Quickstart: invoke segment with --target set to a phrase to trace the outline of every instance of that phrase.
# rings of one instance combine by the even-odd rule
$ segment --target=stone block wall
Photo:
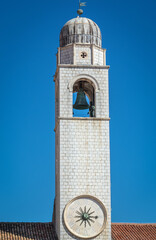
[[[95,196],[105,205],[107,212],[107,222],[105,231],[95,238],[97,240],[111,240],[111,213],[110,190],[110,166],[109,131],[109,103],[108,80],[108,74],[109,68],[106,64],[105,57],[105,50],[102,49],[90,44],[86,45],[82,44],[73,44],[59,49],[58,54],[58,64],[55,76],[56,92],[56,124],[55,128],[56,134],[56,151],[55,149],[56,159],[56,214],[55,225],[59,240],[68,240],[77,239],[70,235],[63,225],[63,211],[66,205],[71,199],[84,194]],[[73,84],[80,79],[91,82],[95,89],[95,96],[96,118],[73,118]],[[81,56],[82,51],[87,53],[87,57],[83,58]]]
[[[60,126],[58,125],[55,131],[55,210],[55,220],[54,218],[55,229],[58,235],[59,239],[59,240],[63,240],[61,239],[60,238],[60,218],[61,214],[60,209]]]
[[[60,49],[60,64],[73,64],[73,45],[69,45],[71,46],[64,47]]]
[[[56,122],[59,116],[59,111],[60,113],[59,106],[59,100],[60,102],[59,97],[59,85],[58,76],[55,80],[55,122]]]
[[[56,212],[59,213],[57,217],[57,224],[61,228],[56,227],[58,235],[60,240],[69,240],[76,239],[69,235],[63,225],[63,211],[67,203],[72,199],[80,195],[85,194],[91,195],[96,197],[103,202],[106,208],[107,212],[107,220],[106,229],[99,236],[93,239],[100,240],[111,240],[111,218],[110,195],[110,166],[109,125],[109,121],[96,119],[69,119],[61,118],[58,125],[59,129],[59,144],[60,148],[56,149],[57,153],[56,156],[58,156],[56,162],[58,174],[57,176],[59,183],[58,187],[60,191],[57,192],[57,197],[60,201],[60,208],[58,204],[56,207]]]
[[[104,65],[104,53],[103,49],[99,49],[101,48],[94,47],[94,65],[102,65],[100,66]]]
[[[109,118],[109,109],[108,78],[108,69],[104,68],[92,67],[93,68],[87,67],[81,67],[83,68],[77,67],[68,66],[67,68],[63,66],[59,68],[59,97],[60,95],[59,102],[60,105],[59,110],[60,108],[59,116],[62,117],[72,117],[73,115],[73,93],[68,87],[71,81],[72,83],[73,79],[80,79],[86,75],[86,79],[90,76],[94,78],[96,83],[98,83],[99,87],[98,91],[96,91],[95,97],[96,117]]]
[[[104,58],[105,60],[105,49],[103,49],[94,45],[90,44],[71,44],[65,47],[59,48],[58,55],[58,60],[59,58],[58,64],[65,64],[82,65],[90,65],[105,66],[106,64]],[[86,53],[87,56],[83,58],[82,55],[82,53]]]
[[[75,50],[76,55],[75,64],[78,65],[91,65],[92,63],[92,50],[90,44],[89,46],[83,45],[76,45]],[[84,53],[88,54],[87,55],[84,59],[81,55]]]

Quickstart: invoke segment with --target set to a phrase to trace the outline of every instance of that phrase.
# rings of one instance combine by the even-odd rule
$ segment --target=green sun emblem
[[[91,211],[91,206],[87,211],[86,205],[84,208],[84,211],[80,206],[79,211],[76,211],[77,216],[76,214],[75,218],[79,218],[75,221],[78,222],[80,222],[80,227],[84,222],[84,226],[86,227],[87,223],[90,227],[92,222],[93,223],[96,221],[94,220],[98,218],[98,216],[94,216],[92,215],[96,212],[95,211]]]

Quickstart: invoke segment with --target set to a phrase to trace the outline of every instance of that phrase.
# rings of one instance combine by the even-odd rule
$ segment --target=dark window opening
[[[85,80],[80,80],[76,82],[73,87],[73,116],[76,117],[95,117],[95,91],[92,83]]]

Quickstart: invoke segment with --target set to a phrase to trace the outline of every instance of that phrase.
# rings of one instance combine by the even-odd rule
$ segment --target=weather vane
[[[79,16],[83,14],[83,10],[80,8],[86,6],[86,2],[81,2],[81,0],[79,0],[79,10],[78,8],[77,12]]]

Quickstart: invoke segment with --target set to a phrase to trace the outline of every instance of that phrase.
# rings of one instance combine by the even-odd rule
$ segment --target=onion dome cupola
[[[63,27],[60,33],[60,47],[63,47],[69,44],[75,43],[80,44],[94,44],[99,47],[101,47],[102,43],[101,37],[101,33],[100,29],[96,23],[91,20],[87,18],[77,16],[79,17],[75,18],[74,18],[68,21]]]

